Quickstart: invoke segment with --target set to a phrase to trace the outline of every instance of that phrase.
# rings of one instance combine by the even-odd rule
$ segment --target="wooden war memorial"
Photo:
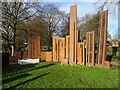
[[[66,35],[66,37],[64,38],[60,38],[60,40],[57,39],[59,39],[58,36],[53,36],[53,61],[61,61],[61,63],[72,64],[78,64],[94,66],[98,66],[103,67],[108,66],[109,62],[107,61],[106,60],[106,49],[107,35],[107,31],[108,15],[108,11],[104,11],[100,12],[100,27],[99,34],[98,47],[97,56],[98,58],[95,58],[95,32],[93,31],[87,32],[86,36],[86,40],[79,40],[79,38],[82,33],[78,30],[76,30],[77,18],[77,5],[72,5],[74,6],[70,6],[70,35]],[[98,62],[95,61],[95,59],[97,59]],[[55,40],[56,37],[56,42]],[[58,49],[59,47],[59,51]]]
[[[86,36],[86,40],[81,40],[78,38],[82,36],[81,30],[78,30],[76,29],[77,25],[77,5],[72,5],[74,6],[70,6],[70,35],[66,35],[65,37],[52,36],[52,52],[45,52],[41,53],[41,55],[46,56],[41,58],[46,59],[46,61],[60,62],[66,64],[78,64],[85,65],[96,66],[105,67],[109,66],[109,62],[107,61],[106,60],[106,50],[107,34],[108,16],[108,11],[104,11],[100,12],[100,23],[99,38],[98,42],[97,59],[96,57],[97,61],[96,63],[95,56],[95,32],[93,31],[87,32]],[[28,37],[28,58],[38,58],[40,57],[40,37],[36,35],[33,35],[31,31],[32,28],[29,28]]]

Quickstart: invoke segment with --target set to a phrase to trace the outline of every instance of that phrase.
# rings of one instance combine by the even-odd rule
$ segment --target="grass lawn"
[[[3,69],[2,86],[3,90],[5,88],[42,88],[117,88],[118,86],[118,70],[115,70],[100,68],[77,65],[67,65],[48,63],[40,63],[41,64],[22,65],[24,66],[16,65],[12,65],[8,67]]]

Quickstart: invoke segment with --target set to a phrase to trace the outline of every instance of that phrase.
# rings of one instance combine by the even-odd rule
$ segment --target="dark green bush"
[[[116,51],[116,56],[114,56],[112,57],[112,61],[115,60],[120,60],[120,51],[118,51],[117,53]]]
[[[118,56],[113,56],[112,58],[112,62],[114,60],[118,60],[117,57]]]
[[[120,58],[120,51],[118,52],[116,52],[116,56],[119,56]]]

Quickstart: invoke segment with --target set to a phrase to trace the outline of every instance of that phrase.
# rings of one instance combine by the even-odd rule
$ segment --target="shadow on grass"
[[[13,64],[11,65],[10,65],[1,69],[5,70],[4,71],[11,69],[15,70],[14,69],[14,68],[19,69],[19,68],[32,67],[34,66],[34,64],[30,64],[22,65],[17,64]]]
[[[35,65],[33,64],[24,65],[14,64],[15,65],[11,65],[7,67],[3,68],[2,69],[3,75],[6,74],[8,76],[12,73],[16,72],[14,73],[24,70],[35,67]]]
[[[26,66],[27,67],[24,66],[20,69],[25,69],[20,71],[18,69],[16,72],[16,70],[11,73],[12,74],[3,75],[4,77],[16,74],[17,74],[21,73],[19,74],[24,73],[30,71],[37,70],[38,69],[47,68],[47,67],[55,65],[54,63],[49,63],[51,64],[42,65],[44,66],[34,67],[36,66],[32,64],[32,65],[28,67]],[[28,70],[25,70],[26,69]]]
[[[39,78],[47,75],[51,73],[46,73],[44,74],[43,74],[39,76],[33,78],[25,81],[17,84],[6,89],[14,89],[19,86],[29,82],[35,80]]]
[[[22,78],[24,78],[30,76],[31,74],[26,73],[24,74],[17,75],[15,76],[10,78],[4,79],[2,81],[2,85],[9,83],[13,81],[18,80]]]

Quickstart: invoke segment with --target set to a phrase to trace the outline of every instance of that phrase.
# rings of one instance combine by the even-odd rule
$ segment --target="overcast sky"
[[[93,14],[97,13],[97,8],[95,6],[93,1],[95,0],[91,1],[92,0],[84,0],[84,3],[83,0],[79,0],[79,3],[78,0],[72,0],[71,2],[67,2],[67,0],[65,0],[62,2],[61,2],[57,0],[40,0],[43,1],[42,4],[46,4],[50,3],[55,4],[55,7],[56,5],[59,9],[60,10],[65,11],[67,13],[71,12],[70,11],[70,6],[73,5],[77,5],[77,17],[79,17],[79,19],[85,15],[88,14]],[[113,9],[109,8],[108,15],[108,32],[113,36],[118,33],[118,9],[116,8],[117,9]]]

